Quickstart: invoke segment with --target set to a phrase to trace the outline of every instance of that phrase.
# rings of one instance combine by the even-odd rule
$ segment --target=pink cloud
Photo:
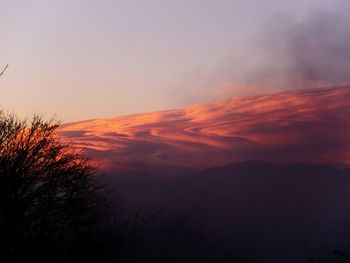
[[[60,129],[60,133],[65,139],[72,140],[77,147],[86,149],[88,153],[110,167],[132,167],[136,164],[143,165],[158,165],[191,167],[202,168],[253,159],[282,163],[293,162],[307,162],[329,164],[350,164],[350,86],[332,88],[291,91],[257,96],[250,96],[174,110],[117,117],[109,119],[102,119],[73,123],[64,124]]]

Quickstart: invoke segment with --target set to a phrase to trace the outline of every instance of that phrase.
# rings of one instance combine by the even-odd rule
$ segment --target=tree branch
[[[2,76],[7,69],[9,65],[8,63],[6,66],[0,74],[0,78]]]

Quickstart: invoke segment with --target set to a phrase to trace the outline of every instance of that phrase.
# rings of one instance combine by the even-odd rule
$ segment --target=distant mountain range
[[[215,166],[222,166],[229,163],[255,159],[276,163],[289,163],[298,162],[337,165],[350,165],[350,86],[328,88],[288,91],[263,95],[235,98],[229,100],[194,106],[183,109],[123,116],[107,119],[99,119],[63,124],[59,131],[61,136],[68,140],[72,140],[77,147],[86,149],[89,154],[100,161],[100,168],[118,170],[161,170],[182,169],[205,168]]]
[[[349,251],[350,247],[350,186],[350,169],[342,169],[324,165],[302,164],[273,165],[265,162],[257,161],[246,161],[221,167],[209,168],[196,171],[189,175],[168,177],[161,174],[155,175],[136,172],[118,176],[105,176],[111,193],[116,193],[116,200],[120,200],[120,195],[128,208],[137,210],[141,208],[154,211],[160,208],[165,208],[165,213],[171,216],[178,216],[213,239],[228,238],[230,246],[244,248],[259,259],[251,262],[305,262],[310,255],[324,259],[330,259],[335,249]],[[334,259],[321,262],[344,262]]]

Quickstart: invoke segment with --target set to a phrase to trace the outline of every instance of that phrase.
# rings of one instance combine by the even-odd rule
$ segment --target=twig
[[[7,69],[9,65],[8,63],[6,66],[0,74],[0,78],[2,76]]]

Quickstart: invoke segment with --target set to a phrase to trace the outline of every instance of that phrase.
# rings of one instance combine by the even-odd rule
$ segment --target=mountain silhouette
[[[195,225],[200,226],[210,235],[225,237],[253,251],[261,258],[261,262],[302,262],[306,256],[305,243],[313,247],[321,255],[328,253],[333,249],[346,247],[350,242],[350,207],[346,200],[350,200],[350,170],[330,166],[300,163],[276,165],[261,161],[253,160],[200,170],[188,175],[168,176],[164,174],[152,175],[137,172],[123,176],[108,176],[110,191],[116,190],[123,196],[128,207],[136,209],[141,206],[151,209],[165,207],[169,214],[176,214],[186,218]]]

